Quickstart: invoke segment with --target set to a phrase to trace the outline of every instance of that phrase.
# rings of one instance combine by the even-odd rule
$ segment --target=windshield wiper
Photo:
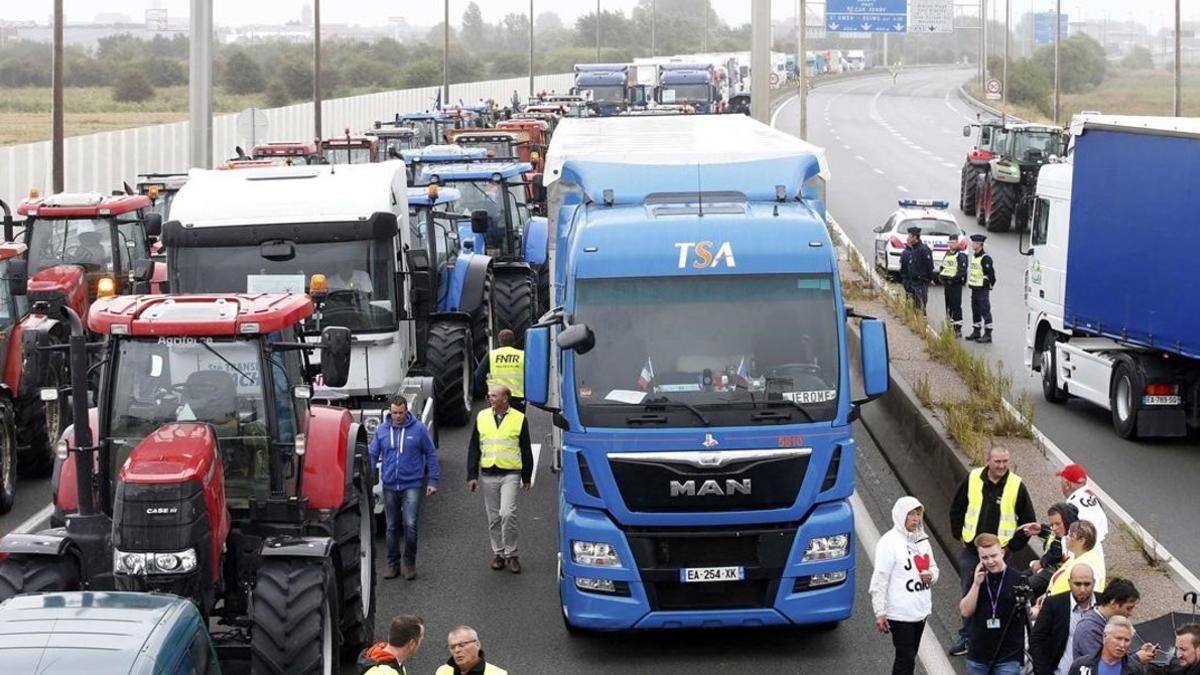
[[[670,406],[685,409],[691,413],[705,426],[711,426],[711,423],[705,415],[697,408],[693,405],[682,401],[675,401],[662,397],[652,399],[645,399],[640,403],[648,409],[652,406]]]
[[[816,422],[810,412],[798,402],[787,399],[780,399],[760,400],[754,399],[752,392],[749,400],[736,401],[725,399],[724,403],[728,405],[736,405],[749,403],[753,409],[760,407],[768,409],[787,407],[792,407],[799,411],[808,422]]]
[[[201,342],[198,343],[226,364],[240,375],[248,382],[255,382],[255,380],[249,376],[240,369],[206,342]]]

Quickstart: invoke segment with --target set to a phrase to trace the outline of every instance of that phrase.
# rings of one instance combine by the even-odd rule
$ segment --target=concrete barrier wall
[[[72,192],[96,191],[106,192],[119,187],[123,181],[134,182],[138,173],[183,171],[188,169],[188,138],[191,124],[187,121],[65,138],[65,190]],[[328,100],[322,102],[323,136],[338,135],[347,127],[356,132],[366,130],[375,120],[390,119],[397,113],[423,111],[433,107],[439,87],[425,87]],[[47,195],[51,186],[51,142],[44,142],[0,147],[0,197],[17,202],[34,186]],[[313,113],[312,102],[264,110],[270,125],[265,140],[304,140],[312,137]],[[450,104],[461,100],[468,103],[490,98],[503,105],[510,101],[514,90],[525,96],[528,88],[528,77],[450,85]],[[220,114],[213,118],[213,145],[215,162],[232,156],[236,145],[249,143],[236,134],[236,114]],[[571,73],[535,77],[535,90],[566,92],[574,84]]]

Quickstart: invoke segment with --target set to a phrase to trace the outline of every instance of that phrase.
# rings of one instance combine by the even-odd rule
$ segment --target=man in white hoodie
[[[898,499],[892,510],[893,528],[882,535],[876,547],[870,590],[876,625],[881,633],[891,633],[896,654],[892,670],[893,675],[910,675],[914,672],[917,653],[926,620],[932,609],[931,586],[938,580],[939,570],[933,556],[929,539],[923,527],[923,505],[914,497],[906,496]]]

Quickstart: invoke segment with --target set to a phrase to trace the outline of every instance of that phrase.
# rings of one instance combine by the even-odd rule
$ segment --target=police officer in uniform
[[[973,331],[965,339],[982,343],[991,343],[993,326],[990,299],[990,291],[997,282],[992,259],[984,250],[985,234],[973,234],[970,238],[972,242],[972,255],[969,260],[967,282],[971,292],[971,305],[973,325]]]
[[[488,359],[477,371],[475,385],[477,391],[482,390],[485,384],[489,387],[499,384],[507,387],[511,393],[510,406],[522,412],[526,411],[523,393],[524,351],[515,347],[516,337],[511,329],[503,329],[496,335],[500,346],[490,351]]]
[[[986,466],[972,470],[958,488],[950,508],[951,531],[959,536],[963,545],[959,558],[960,581],[963,597],[971,590],[979,560],[978,552],[974,543],[978,535],[986,533],[995,535],[1006,554],[1024,548],[1029,539],[1019,525],[1036,522],[1036,513],[1028,490],[1019,476],[1009,470],[1010,452],[1007,448],[996,446],[988,450]],[[949,650],[950,655],[962,655],[967,652],[970,618],[963,620],[957,638]]]
[[[958,249],[959,234],[952,232],[949,236],[949,243],[950,249],[943,258],[939,272],[940,280],[944,288],[944,297],[946,318],[950,321],[956,337],[961,337],[963,317],[962,312],[962,289],[967,280],[968,262],[968,257],[966,253]]]
[[[916,307],[923,312],[927,303],[928,286],[934,273],[931,250],[920,240],[921,230],[919,226],[912,226],[907,229],[908,235],[906,248],[901,255],[901,264],[900,275],[904,289]]]

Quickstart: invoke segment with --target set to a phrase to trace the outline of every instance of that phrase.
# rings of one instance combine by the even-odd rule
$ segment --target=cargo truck
[[[615,115],[631,106],[639,103],[644,105],[645,101],[635,101],[634,97],[641,90],[637,89],[637,72],[635,67],[629,64],[578,64],[574,67],[575,77],[574,92],[586,97],[590,108],[597,114],[603,116]]]
[[[714,68],[710,63],[668,63],[659,65],[659,77],[656,99],[659,104],[685,104],[691,106],[699,113],[718,112],[717,108],[719,100]]]
[[[563,620],[569,631],[816,624],[834,624],[851,616],[854,593],[855,537],[849,498],[854,489],[855,442],[850,427],[860,404],[886,392],[889,377],[884,322],[858,316],[842,302],[836,251],[826,230],[821,186],[827,173],[822,150],[740,115],[623,117],[563,120],[548,152],[547,175],[555,224],[555,308],[526,334],[525,400],[553,412],[552,463],[560,477],[558,580]],[[851,340],[850,316],[858,322],[861,340]],[[850,381],[865,382],[854,397]]]
[[[1030,258],[1025,277],[1027,313],[1024,361],[1028,370],[1041,373],[1044,398],[1057,404],[1075,396],[1111,411],[1113,428],[1122,437],[1180,437],[1200,426],[1200,303],[1195,294],[1196,251],[1200,249],[1200,232],[1194,219],[1200,211],[1200,195],[1193,180],[1200,171],[1200,120],[1192,118],[1078,116],[1070,129],[1073,149],[1067,161],[1042,166],[1030,220],[1031,246],[1021,248]]]

